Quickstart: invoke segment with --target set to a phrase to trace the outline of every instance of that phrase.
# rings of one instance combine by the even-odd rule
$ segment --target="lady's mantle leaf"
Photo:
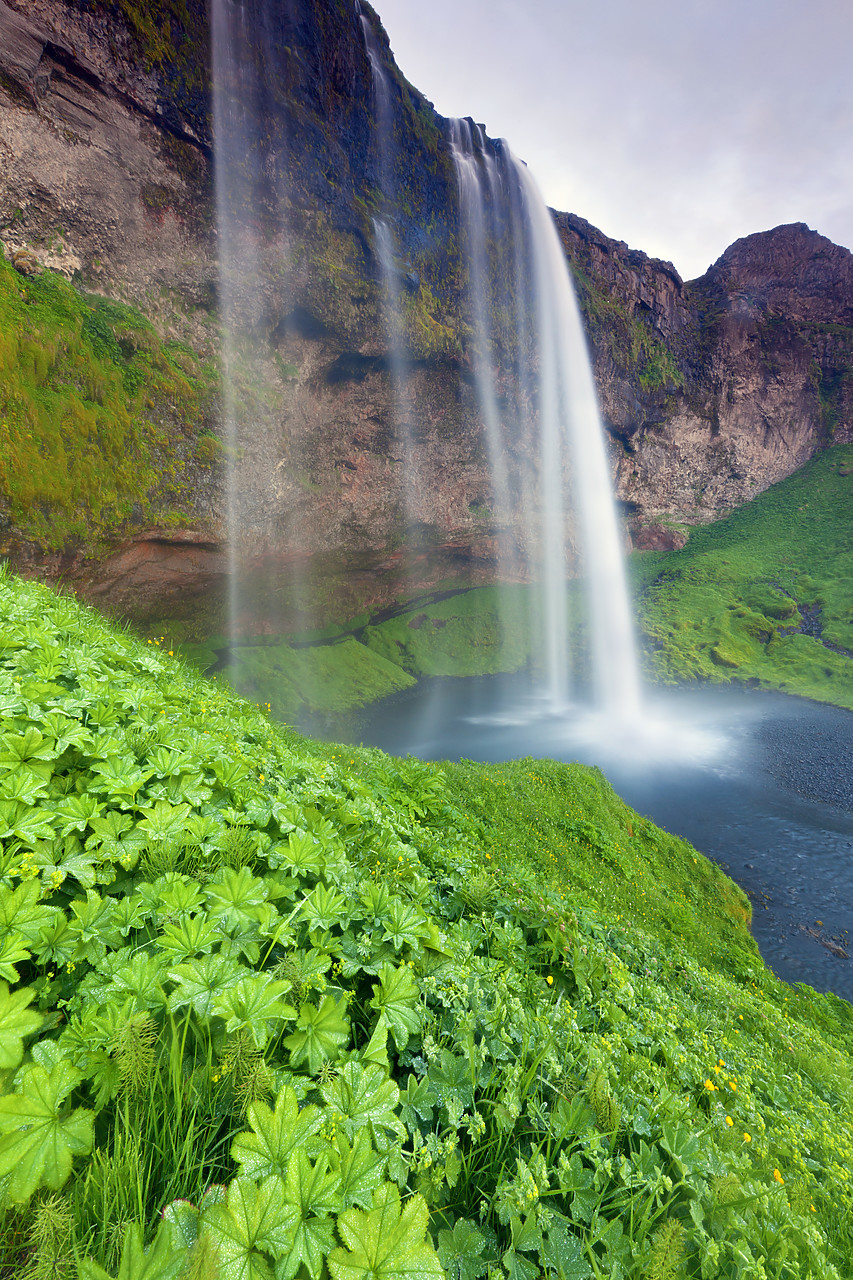
[[[224,1018],[228,1032],[245,1029],[249,1031],[257,1047],[263,1049],[275,1024],[296,1017],[296,1010],[282,999],[290,985],[261,974],[254,974],[241,979],[217,998],[213,1007],[213,1013]]]
[[[421,1026],[418,986],[410,969],[405,965],[396,968],[385,963],[379,973],[380,982],[370,1003],[385,1018],[399,1051],[404,1049],[410,1036],[417,1033]]]
[[[213,913],[223,929],[230,933],[248,929],[269,917],[269,909],[266,905],[268,891],[263,881],[254,876],[245,866],[238,869],[225,868],[207,886],[205,891],[209,910]]]
[[[439,1232],[438,1255],[442,1264],[450,1276],[462,1280],[476,1280],[488,1270],[488,1264],[482,1256],[486,1242],[484,1236],[472,1222],[463,1218],[456,1222],[452,1231],[444,1229]]]
[[[33,1010],[27,1008],[35,994],[31,989],[26,988],[10,993],[5,982],[0,982],[0,1069],[9,1069],[17,1066],[23,1056],[23,1039],[38,1029],[43,1021],[42,1016]]]
[[[214,1000],[219,1000],[225,988],[234,984],[247,971],[232,961],[214,954],[192,959],[168,972],[168,977],[177,984],[169,999],[170,1008],[175,1011],[189,1005],[199,1016],[209,1016]]]
[[[418,907],[395,898],[391,903],[387,914],[382,921],[384,928],[384,939],[390,941],[397,952],[405,946],[416,948],[422,938],[428,936],[428,925],[425,915]]]
[[[309,1003],[301,1006],[297,1023],[297,1029],[282,1042],[290,1049],[292,1065],[298,1065],[307,1060],[309,1072],[313,1075],[317,1073],[324,1062],[335,1059],[349,1039],[349,1023],[344,1013],[346,1003],[344,997],[336,1003],[332,996],[326,996],[318,1009]]]
[[[323,1140],[316,1136],[322,1122],[322,1115],[318,1107],[310,1104],[300,1110],[295,1090],[286,1084],[279,1094],[274,1111],[261,1101],[251,1104],[248,1109],[248,1118],[253,1130],[238,1135],[232,1146],[232,1158],[242,1165],[242,1174],[258,1180],[274,1174],[283,1177],[286,1173],[290,1156],[298,1147],[316,1155],[324,1146]]]
[[[31,953],[20,934],[15,933],[6,935],[0,943],[0,977],[9,981],[16,981],[19,976],[16,965],[30,958]]]
[[[387,1155],[377,1153],[372,1146],[367,1129],[362,1128],[357,1133],[351,1146],[343,1133],[338,1133],[335,1140],[339,1165],[338,1171],[341,1199],[345,1209],[357,1204],[368,1210],[371,1206],[373,1193],[380,1184],[387,1159]]]
[[[41,888],[37,880],[28,880],[21,884],[13,891],[4,886],[0,886],[0,938],[10,932],[20,934],[28,942],[36,942],[39,938],[41,929],[49,924],[57,913],[55,909],[41,903]]]
[[[29,805],[13,801],[0,801],[0,840],[13,835],[29,845],[40,839],[51,839],[55,835],[53,814],[42,809],[33,809]]]
[[[357,1062],[351,1061],[346,1063],[336,1078],[321,1090],[324,1101],[340,1115],[343,1128],[350,1140],[365,1124],[370,1124],[374,1132],[387,1130],[405,1137],[405,1129],[395,1111],[399,1098],[399,1090],[383,1069],[374,1063],[364,1066]]]
[[[591,1268],[585,1257],[583,1245],[580,1239],[558,1223],[549,1233],[545,1239],[540,1252],[543,1259],[554,1271],[560,1280],[587,1280],[592,1274]]]
[[[185,804],[174,806],[162,799],[156,801],[154,806],[141,809],[145,817],[138,825],[150,839],[158,840],[177,839],[183,834],[191,806]]]
[[[261,1253],[268,1253],[277,1260],[286,1257],[292,1246],[299,1214],[294,1206],[285,1202],[283,1183],[279,1177],[269,1177],[260,1186],[240,1176],[229,1185],[227,1205],[214,1205],[206,1216],[204,1230],[210,1233],[217,1247],[221,1280],[270,1280],[273,1271]]]
[[[202,953],[210,952],[215,944],[221,940],[221,935],[215,923],[203,915],[190,915],[182,918],[176,923],[166,923],[162,935],[158,940],[159,947],[169,955],[173,961],[180,961]]]
[[[426,1239],[428,1207],[420,1195],[413,1196],[401,1211],[399,1189],[393,1184],[385,1184],[374,1193],[372,1209],[367,1213],[354,1208],[343,1213],[338,1220],[338,1230],[347,1247],[333,1250],[328,1259],[328,1266],[334,1280],[426,1280],[444,1275],[440,1261],[430,1241]]]
[[[334,1245],[334,1221],[329,1215],[337,1213],[341,1207],[338,1175],[329,1169],[329,1158],[325,1152],[313,1166],[305,1151],[299,1150],[290,1157],[285,1184],[285,1200],[294,1207],[299,1215],[292,1247],[287,1255],[276,1268],[276,1280],[291,1280],[302,1263],[306,1266],[313,1280],[318,1280],[324,1260]]]
[[[25,1073],[21,1092],[0,1099],[0,1176],[11,1174],[8,1189],[9,1198],[15,1203],[25,1202],[41,1184],[56,1190],[62,1186],[70,1173],[73,1156],[86,1154],[93,1148],[93,1112],[81,1109],[76,1110],[66,1117],[61,1114],[63,1101],[80,1080],[80,1074],[66,1062],[62,1062],[48,1074],[42,1066],[34,1065]]]

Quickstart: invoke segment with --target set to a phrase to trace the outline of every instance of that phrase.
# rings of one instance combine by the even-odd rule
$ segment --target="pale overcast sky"
[[[584,216],[605,233],[647,253],[672,261],[685,279],[700,275],[735,238],[798,220],[853,249],[853,0],[374,0],[402,72],[445,115],[472,115],[494,138],[504,136],[537,177],[548,204]]]

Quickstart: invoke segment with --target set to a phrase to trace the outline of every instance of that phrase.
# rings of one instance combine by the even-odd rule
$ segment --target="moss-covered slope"
[[[647,582],[640,599],[641,624],[652,643],[651,664],[658,680],[748,681],[853,709],[853,446],[836,446],[813,459],[805,467],[717,524],[692,531],[684,549],[662,555],[648,553],[636,565],[638,578]]]
[[[181,523],[205,514],[204,495],[220,450],[217,438],[205,428],[217,373],[182,345],[162,341],[152,324],[131,307],[91,294],[82,293],[54,271],[23,277],[0,257],[0,514],[18,537],[52,550],[145,526],[148,522]]]
[[[658,1275],[825,1280],[851,1273],[852,1014],[843,1001],[785,987],[763,968],[747,933],[743,897],[693,850],[632,815],[597,774],[573,765],[435,766],[311,742],[274,726],[258,711],[47,588],[0,579],[0,1088],[1,1266],[9,1273],[85,1278],[140,1277],[400,1276],[625,1277]]]

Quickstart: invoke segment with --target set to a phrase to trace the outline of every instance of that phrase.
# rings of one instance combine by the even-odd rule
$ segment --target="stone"
[[[739,239],[700,279],[684,283],[673,267],[610,238],[574,213],[554,216],[586,316],[616,487],[636,547],[678,546],[688,526],[716,519],[798,468],[827,442],[853,440],[853,256],[799,222]],[[268,148],[269,185],[288,177],[288,225],[259,211],[259,272],[240,300],[275,357],[263,363],[256,436],[249,450],[246,538],[260,555],[309,557],[326,553],[391,561],[401,544],[400,475],[406,451],[398,430],[366,199],[378,186],[369,68],[354,5],[330,24],[326,0],[293,0],[277,10],[270,38],[283,92],[274,106],[289,146]],[[197,62],[186,63],[186,46],[168,51],[156,70],[113,7],[76,0],[0,0],[0,223],[14,237],[18,271],[57,270],[94,291],[134,303],[159,327],[209,358],[216,353],[219,292],[211,155],[209,82],[204,0],[185,0]],[[456,186],[446,150],[445,122],[412,86],[405,86],[411,110],[404,150],[412,211],[397,226],[407,300],[433,345],[418,351],[409,392],[418,409],[414,453],[419,522],[470,576],[487,575],[495,547],[484,434],[472,390],[454,242]],[[135,516],[107,548],[138,585],[147,574],[189,590],[217,572],[219,551],[176,549],[167,529],[140,529]],[[210,548],[222,545],[225,499],[221,485],[210,512],[188,492],[175,511]],[[118,572],[94,581],[87,551],[67,562],[68,575],[83,574],[103,601],[125,597]],[[513,352],[502,351],[499,381],[502,399],[517,407]],[[394,85],[403,83],[381,30],[382,55]],[[519,466],[532,443],[523,437],[514,443]]]

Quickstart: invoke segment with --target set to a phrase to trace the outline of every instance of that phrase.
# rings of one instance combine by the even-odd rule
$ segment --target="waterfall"
[[[511,485],[507,455],[513,424],[507,421],[497,386],[498,370],[492,316],[499,288],[494,282],[489,249],[502,236],[501,217],[505,213],[502,183],[494,153],[488,148],[482,129],[466,119],[450,120],[451,152],[457,176],[460,211],[460,228],[468,274],[466,297],[469,323],[472,331],[471,362],[478,405],[484,426],[491,478],[490,521],[495,534],[499,625],[504,638],[515,624],[500,587],[519,578],[520,566],[512,531],[515,503]]]
[[[597,704],[604,712],[630,721],[638,716],[640,705],[640,682],[622,548],[595,385],[583,325],[566,259],[552,218],[529,170],[509,153],[524,199],[525,228],[534,264],[538,313],[539,378],[539,427],[542,443],[543,487],[543,553],[542,576],[546,599],[543,629],[548,637],[549,661],[563,662],[565,568],[560,562],[560,533],[563,521],[561,493],[554,481],[559,473],[555,462],[561,447],[567,449],[572,478],[572,493],[590,614],[590,644]]]
[[[373,95],[373,112],[376,131],[379,182],[384,214],[372,218],[375,252],[379,264],[382,293],[382,318],[391,376],[395,425],[400,433],[403,457],[402,498],[407,527],[411,528],[417,519],[417,496],[420,491],[412,434],[413,404],[409,386],[411,370],[405,336],[402,274],[398,265],[398,247],[393,225],[393,213],[396,200],[394,122],[394,110],[390,81],[382,61],[380,46],[370,20],[357,4],[366,52],[370,66]]]
[[[215,186],[218,248],[219,293],[222,316],[222,429],[225,457],[225,494],[228,570],[228,635],[231,646],[240,633],[242,508],[237,460],[242,446],[241,414],[236,391],[239,365],[244,344],[245,320],[242,283],[258,277],[259,265],[254,237],[246,234],[246,211],[259,178],[256,142],[260,87],[250,61],[240,56],[252,38],[252,15],[240,4],[222,0],[213,0],[211,24],[213,80],[213,117],[216,142]]]
[[[569,619],[570,579],[582,577],[587,591],[586,625],[595,705],[613,719],[636,720],[641,703],[622,551],[604,439],[584,333],[562,244],[533,178],[505,143],[492,143],[471,120],[452,120],[434,145],[437,170],[450,156],[458,201],[458,218],[442,203],[443,232],[461,254],[463,379],[474,389],[490,476],[487,519],[493,542],[500,628],[506,640],[518,624],[501,585],[529,582],[532,685],[539,710],[561,713],[579,700],[575,658],[577,621]],[[283,612],[312,626],[308,602],[316,584],[298,568],[317,548],[309,477],[303,476],[299,458],[312,456],[302,443],[299,415],[275,414],[255,391],[273,360],[282,361],[275,333],[286,333],[293,304],[286,296],[298,257],[298,221],[288,236],[284,209],[295,210],[287,190],[289,146],[283,71],[293,71],[271,2],[212,0],[216,195],[223,336],[223,416],[228,534],[230,638],[281,634]],[[350,19],[362,35],[371,77],[373,136],[355,153],[372,204],[364,238],[366,261],[372,251],[381,301],[380,360],[390,375],[392,414],[402,457],[400,503],[408,531],[436,517],[419,468],[414,425],[429,430],[428,406],[419,402],[408,333],[418,278],[403,257],[420,240],[401,204],[403,163],[396,146],[401,99],[371,17],[357,6]],[[260,577],[266,555],[290,578],[287,587]],[[304,207],[287,218],[316,218]]]
[[[587,589],[589,641],[595,704],[605,712],[634,719],[640,707],[639,680],[625,572],[602,427],[583,327],[566,259],[552,219],[531,174],[504,142],[493,147],[469,120],[450,121],[450,146],[458,178],[461,232],[468,270],[467,317],[472,329],[471,360],[490,464],[498,534],[498,577],[506,581],[522,573],[539,586],[533,594],[532,642],[543,676],[538,692],[553,710],[563,708],[572,694],[567,577],[567,519],[571,509],[576,559]],[[501,410],[497,384],[499,361],[492,316],[505,316],[504,340],[513,350],[519,416]],[[533,477],[517,461],[512,475],[506,461],[519,437],[529,434],[524,408],[535,421]],[[513,520],[527,529],[525,553],[520,562],[508,535]]]

